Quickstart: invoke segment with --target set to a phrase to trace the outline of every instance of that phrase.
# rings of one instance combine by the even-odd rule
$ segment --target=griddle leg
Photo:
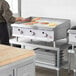
[[[57,76],[61,75],[60,74],[60,70],[57,70]]]
[[[13,44],[12,43],[9,45],[13,47]]]
[[[74,76],[76,76],[75,72],[76,72],[74,68],[73,72],[74,70]]]
[[[53,41],[53,47],[56,47],[56,43],[57,42]]]
[[[72,54],[68,53],[68,76],[70,75],[71,65],[71,55]]]
[[[76,57],[75,48],[74,50],[74,76],[76,76],[76,64],[75,59],[76,61]],[[74,46],[73,47],[74,49]]]
[[[57,76],[61,75],[60,74],[60,48],[57,52],[57,69],[58,67],[57,72]]]
[[[16,41],[18,42],[18,37],[16,37]]]
[[[21,45],[21,48],[24,49],[26,47],[23,45]]]

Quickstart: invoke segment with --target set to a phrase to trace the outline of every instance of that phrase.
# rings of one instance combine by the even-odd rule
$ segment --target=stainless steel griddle
[[[12,35],[18,37],[20,36],[21,38],[22,36],[25,37],[32,39],[36,39],[35,40],[37,39],[38,40],[50,42],[48,41],[54,41],[65,38],[67,37],[67,33],[66,35],[68,29],[70,28],[70,20],[66,19],[61,19],[53,18],[49,18],[41,17],[40,21],[39,19],[38,22],[43,22],[54,23],[57,25],[55,26],[48,26],[48,24],[42,24],[38,23],[31,25],[25,25],[22,23],[18,23],[12,24],[12,30],[13,28],[12,33]],[[31,17],[34,18],[36,17]]]
[[[66,51],[67,47],[68,49],[67,38],[67,31],[70,27],[71,25],[70,20],[66,19],[51,18],[39,17],[42,19],[36,21],[40,23],[38,23],[31,25],[24,25],[24,22],[19,22],[11,25],[12,27],[12,36],[15,36],[16,38],[17,39],[13,42],[12,43],[12,44],[16,43],[15,44],[17,43],[18,45],[18,43],[24,46],[23,47],[25,46],[26,49],[29,49],[31,47],[36,47],[32,49],[35,50],[36,54],[37,54],[36,59],[36,65],[39,66],[49,68],[58,70],[57,71],[57,76],[59,76],[59,70],[60,68],[63,64],[64,58],[63,60],[64,55],[63,57],[63,52]],[[51,23],[55,23],[57,25],[55,26],[51,26],[47,24],[39,24],[42,22],[47,22],[51,24]],[[60,39],[63,44],[57,43],[58,39],[59,41]],[[66,40],[66,44],[64,43],[65,41],[62,41],[62,39],[63,39],[66,38]],[[31,17],[31,19],[37,18],[35,17]],[[21,39],[24,38],[24,40]],[[20,39],[21,41],[18,40]],[[58,45],[60,46],[57,46]]]

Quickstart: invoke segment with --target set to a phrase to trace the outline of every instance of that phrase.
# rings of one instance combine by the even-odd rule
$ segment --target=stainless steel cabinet
[[[27,58],[24,62],[23,60],[15,63],[13,64],[11,64],[0,67],[0,76],[35,76],[35,63],[34,61],[33,63],[34,59],[31,59],[34,57],[30,58],[29,60],[29,57],[27,61]]]
[[[34,74],[35,71],[33,66],[33,62],[32,64],[22,66],[18,68],[17,69],[16,74],[17,72],[17,76],[35,76],[35,72]]]
[[[14,76],[13,69],[7,69],[3,70],[0,72],[0,76]]]

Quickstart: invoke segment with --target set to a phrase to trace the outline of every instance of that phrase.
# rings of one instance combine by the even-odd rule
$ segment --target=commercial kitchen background
[[[72,26],[75,25],[76,25],[76,19],[75,15],[76,13],[76,9],[75,11],[76,5],[75,6],[76,2],[75,0],[7,0],[9,3],[11,7],[11,9],[15,16],[21,16],[25,18],[30,16],[43,17],[55,18],[70,19],[71,21]]]
[[[76,9],[75,11],[76,7],[76,0],[6,0],[10,3],[11,7],[11,10],[12,8],[13,12],[17,14],[17,13],[23,17],[35,16],[38,17],[38,16],[41,17],[45,17],[56,18],[60,18],[71,19],[72,23],[72,25],[76,25],[76,18],[75,13],[76,15]],[[19,13],[18,11],[17,8],[18,10],[17,5],[18,5],[17,1],[19,1]],[[20,6],[21,3],[21,8]]]

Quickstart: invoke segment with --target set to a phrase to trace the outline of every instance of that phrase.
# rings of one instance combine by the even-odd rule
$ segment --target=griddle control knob
[[[23,34],[23,31],[19,32],[22,34]]]
[[[17,30],[20,31],[20,29]]]
[[[48,37],[48,34],[46,32],[45,37]]]
[[[33,37],[35,34],[35,32],[32,32]]]
[[[48,34],[44,32],[41,33],[44,34],[44,37],[48,37]]]
[[[44,34],[44,32],[41,33]]]
[[[31,29],[30,32],[32,32]]]

